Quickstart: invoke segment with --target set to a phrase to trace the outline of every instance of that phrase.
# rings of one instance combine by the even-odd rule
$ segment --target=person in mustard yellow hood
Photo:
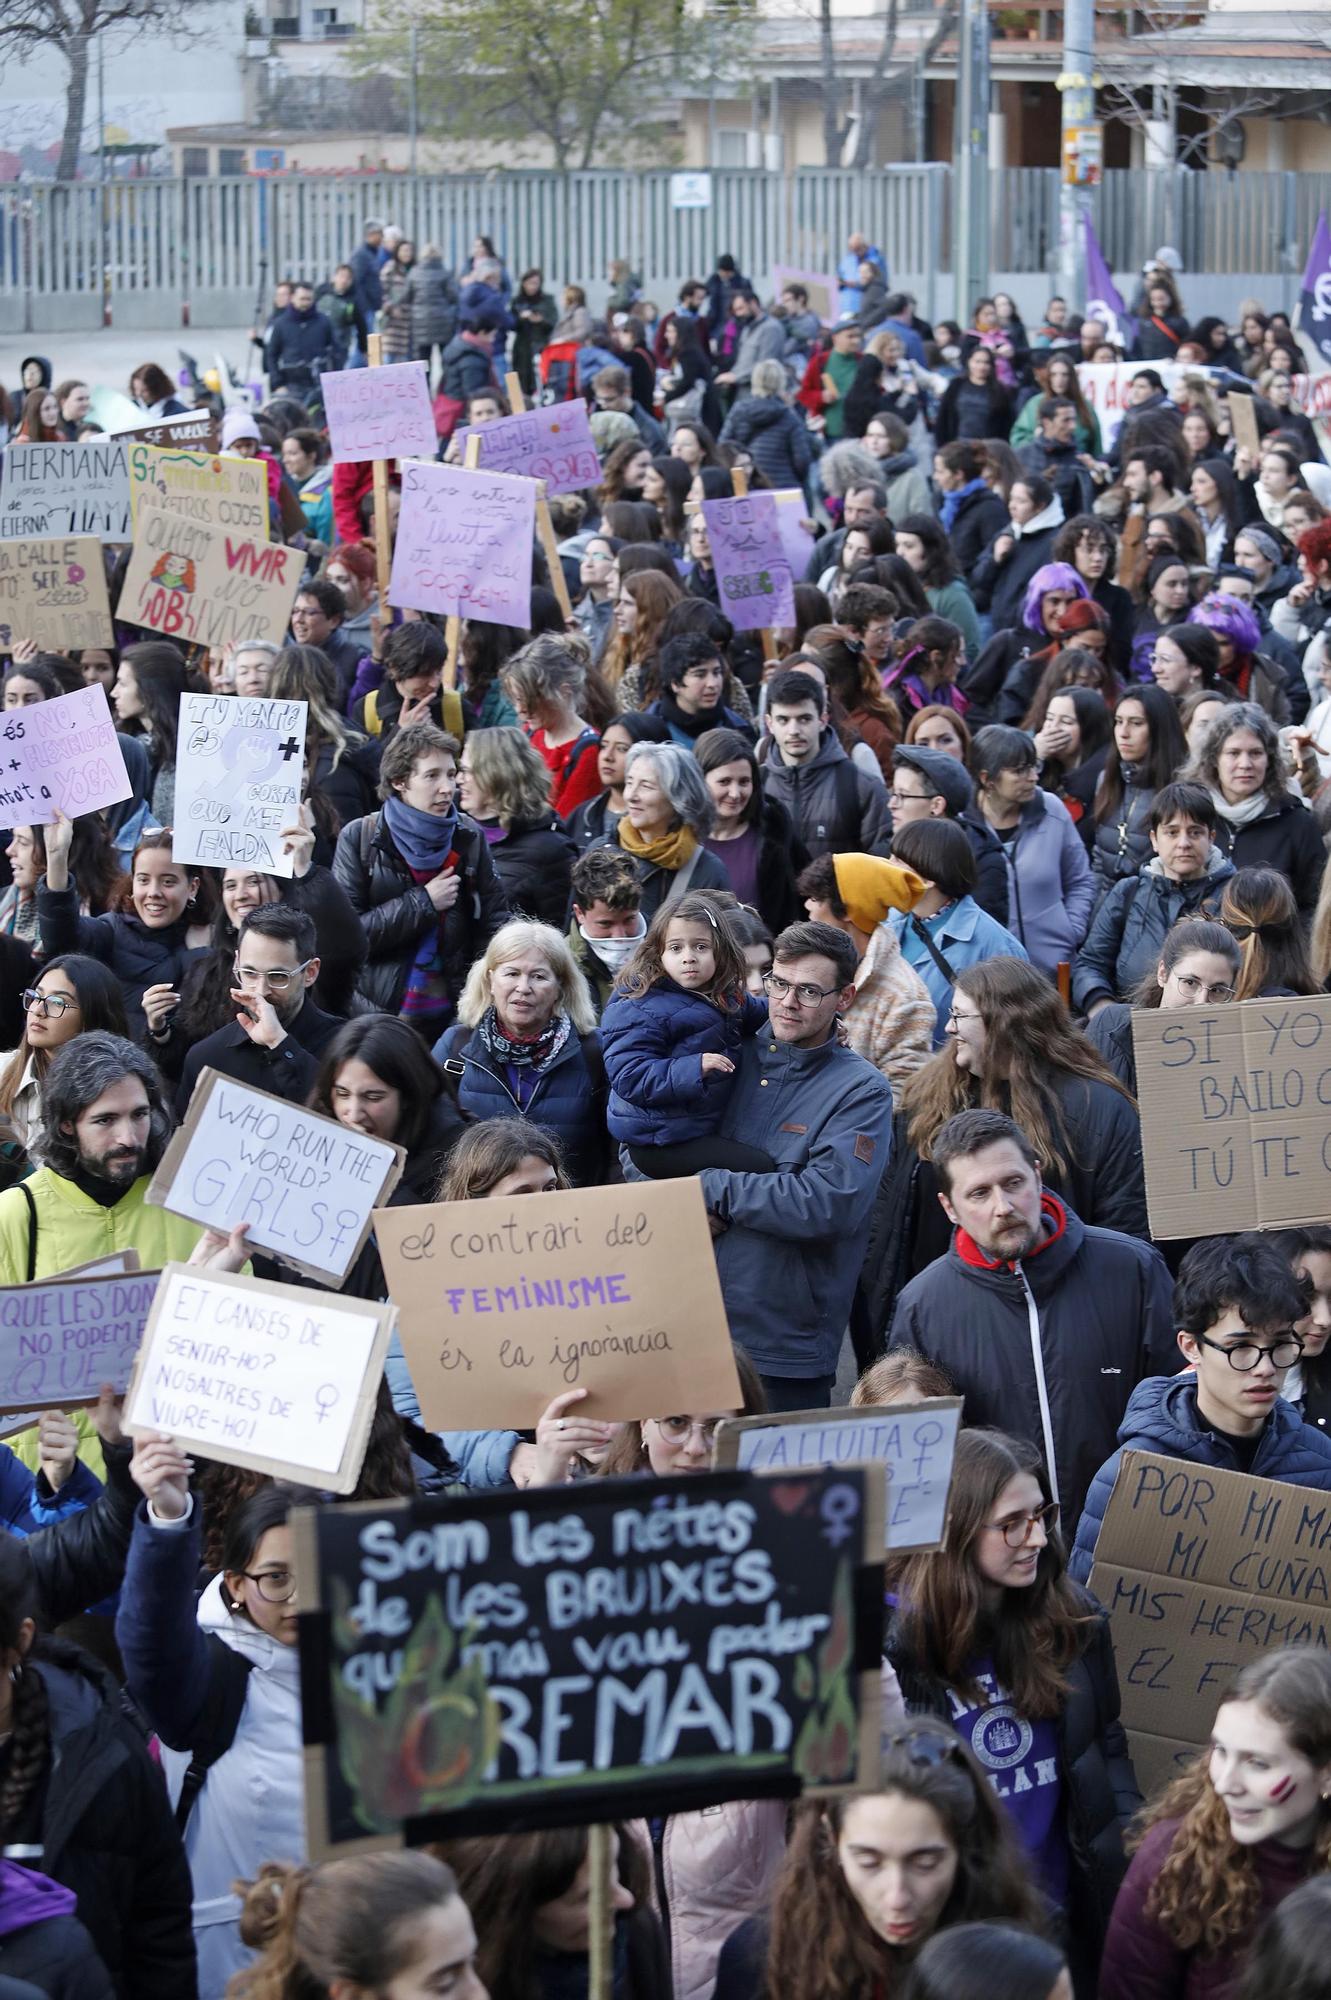
[[[832,924],[852,939],[859,956],[855,1001],[843,1016],[847,1042],[899,1089],[928,1059],[932,1050],[935,1010],[924,982],[903,956],[899,940],[885,922],[890,911],[911,911],[930,886],[909,867],[871,855],[851,853],[817,857],[800,875],[797,886],[811,919]]]

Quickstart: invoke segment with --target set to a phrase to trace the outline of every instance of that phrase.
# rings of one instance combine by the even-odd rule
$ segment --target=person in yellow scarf
[[[842,1016],[849,1045],[887,1076],[896,1091],[928,1060],[932,1052],[935,1008],[922,979],[904,958],[897,938],[884,922],[890,910],[909,912],[929,888],[924,879],[906,866],[864,853],[819,856],[802,872],[796,885],[811,919],[830,923],[851,937],[859,954],[855,1004]]]
[[[626,757],[623,793],[626,814],[602,844],[619,847],[633,858],[642,884],[641,910],[648,924],[662,905],[676,900],[689,889],[730,889],[730,880],[723,866],[702,844],[711,828],[713,807],[701,769],[692,753],[675,744],[640,742]]]

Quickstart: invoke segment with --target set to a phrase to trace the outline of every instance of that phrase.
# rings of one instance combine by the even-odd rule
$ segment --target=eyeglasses
[[[660,1433],[672,1443],[681,1444],[687,1441],[695,1430],[704,1446],[711,1449],[721,1418],[703,1420],[684,1415],[677,1415],[654,1419]]]
[[[986,1528],[1001,1533],[1007,1546],[1013,1549],[1020,1549],[1027,1544],[1036,1525],[1042,1527],[1047,1537],[1057,1528],[1060,1508],[1056,1503],[1049,1503],[1040,1509],[1004,1521],[984,1524]]]
[[[840,988],[823,989],[809,982],[794,984],[771,971],[763,975],[763,985],[769,996],[780,1001],[793,994],[800,1005],[814,1007],[821,999],[835,995]]]
[[[308,958],[293,969],[261,970],[243,965],[233,958],[233,971],[238,980],[245,984],[259,984],[278,994],[286,993],[313,961]]]
[[[297,1581],[293,1571],[285,1568],[275,1568],[268,1571],[253,1572],[243,1571],[238,1573],[254,1583],[259,1595],[264,1602],[275,1604],[287,1603],[296,1595]]]
[[[1245,1373],[1254,1370],[1263,1356],[1268,1356],[1274,1369],[1283,1370],[1293,1366],[1303,1353],[1304,1340],[1291,1329],[1268,1344],[1241,1340],[1227,1347],[1198,1332],[1194,1337],[1199,1343],[1225,1355],[1231,1369]]]
[[[894,789],[888,793],[889,804],[894,807],[902,803],[917,802],[927,802],[940,795],[936,792],[928,791],[917,793],[903,793]]]
[[[1233,999],[1235,991],[1234,985],[1222,984],[1207,985],[1199,976],[1175,974],[1175,983],[1179,990],[1193,999],[1203,992],[1207,1003],[1223,1003]]]
[[[62,995],[43,995],[36,988],[24,990],[21,995],[21,1003],[25,1012],[31,1011],[35,1008],[46,1018],[60,1018],[69,1008],[78,1006],[78,1001]]]

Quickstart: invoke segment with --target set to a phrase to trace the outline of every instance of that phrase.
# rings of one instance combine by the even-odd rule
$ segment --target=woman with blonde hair
[[[1242,965],[1234,994],[1236,1001],[1289,996],[1319,996],[1325,991],[1310,963],[1303,923],[1288,879],[1273,868],[1252,867],[1239,870],[1225,882],[1219,908],[1219,921],[1238,943]]]
[[[678,583],[656,570],[645,570],[621,577],[614,602],[612,635],[602,661],[601,672],[616,693],[622,710],[641,709],[652,697],[646,673],[647,664],[654,661],[666,616],[684,595]]]
[[[470,731],[463,741],[458,773],[461,808],[482,827],[511,910],[560,927],[568,911],[572,869],[578,849],[549,806],[551,775],[548,767],[519,727],[500,727]]]
[[[579,1185],[600,1185],[609,1171],[605,1075],[592,996],[564,935],[548,924],[515,918],[498,930],[471,968],[457,1008],[458,1024],[446,1031],[435,1045],[434,1056],[457,1081],[457,1099],[463,1114],[474,1120],[520,1115],[555,1132],[563,1146],[573,1180]]]

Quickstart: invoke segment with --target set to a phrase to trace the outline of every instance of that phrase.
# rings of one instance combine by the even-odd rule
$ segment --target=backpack
[[[465,732],[465,723],[461,696],[456,689],[441,688],[443,729],[460,743]],[[363,714],[365,733],[373,739],[383,735],[383,721],[379,713],[378,690],[372,690],[364,697]]]
[[[211,1768],[233,1745],[248,1691],[248,1678],[255,1662],[227,1645],[214,1632],[205,1635],[209,1656],[208,1691],[176,1807],[176,1824],[182,1835]]]

